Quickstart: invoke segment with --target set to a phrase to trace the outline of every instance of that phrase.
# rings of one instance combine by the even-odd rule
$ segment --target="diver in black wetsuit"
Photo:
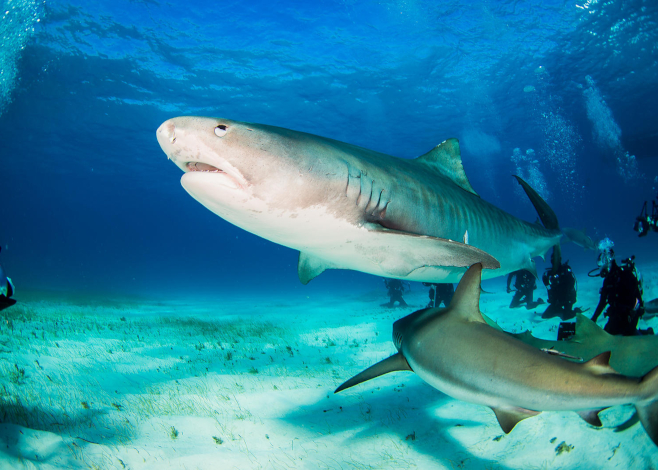
[[[618,265],[613,258],[610,262],[606,270],[601,273],[604,277],[603,285],[600,291],[600,301],[591,320],[596,321],[605,308],[608,307],[604,314],[609,319],[603,330],[613,335],[632,336],[638,334],[637,325],[639,320],[644,313],[644,303],[642,298],[643,292],[641,276],[635,267],[634,256],[632,257],[622,261],[622,266]],[[644,334],[653,334],[653,329],[639,331]]]
[[[449,306],[455,291],[453,284],[449,283],[429,283],[423,282],[423,285],[430,287],[429,292],[429,298],[430,300],[426,308],[439,307],[443,301],[445,307]]]
[[[398,279],[384,279],[385,285],[388,290],[388,294],[390,298],[390,302],[381,305],[383,306],[390,307],[394,307],[395,302],[399,302],[399,306],[408,306],[402,296],[404,289],[403,283]]]
[[[14,287],[11,279],[6,276],[0,264],[0,311],[15,304],[16,300],[11,298],[14,292]]]
[[[507,279],[507,293],[512,293],[511,286],[510,288],[513,278],[515,281],[514,285],[515,293],[509,307],[512,308],[517,308],[525,303],[528,310],[534,308],[538,305],[544,303],[543,299],[539,298],[536,302],[533,299],[533,292],[536,288],[536,282],[535,277],[529,270],[522,269],[509,273]]]
[[[550,273],[548,269],[542,276],[543,282],[547,289],[548,293],[548,301],[549,305],[545,312],[542,314],[542,318],[551,318],[558,316],[563,320],[572,319],[579,310],[574,311],[573,306],[576,301],[577,293],[576,279],[574,274],[567,261],[559,266],[555,273]]]

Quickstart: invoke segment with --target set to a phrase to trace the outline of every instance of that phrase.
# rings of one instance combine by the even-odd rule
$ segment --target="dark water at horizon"
[[[207,115],[274,125],[325,136],[404,158],[419,156],[450,136],[460,138],[464,166],[472,185],[484,199],[530,222],[537,217],[510,174],[521,174],[547,198],[564,227],[585,227],[593,238],[611,237],[620,256],[637,255],[639,265],[658,262],[656,232],[640,240],[631,228],[643,201],[656,197],[658,167],[658,4],[650,1],[604,2],[527,1],[477,2],[374,1],[312,2],[171,2],[143,1],[43,2],[3,0],[0,124],[2,130],[0,196],[0,260],[20,290],[46,290],[151,296],[226,295],[268,296],[306,293],[381,289],[381,278],[348,271],[327,272],[305,287],[296,278],[297,253],[229,225],[193,200],[179,185],[180,170],[168,161],[155,140],[155,130],[166,119],[180,115]],[[565,245],[564,254],[581,273],[595,266],[596,253]]]

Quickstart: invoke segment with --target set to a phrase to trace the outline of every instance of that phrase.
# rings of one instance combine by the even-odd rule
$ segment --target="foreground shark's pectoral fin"
[[[592,410],[578,411],[577,414],[585,421],[589,424],[596,427],[601,427],[602,423],[598,415],[603,409],[599,409],[597,410]]]
[[[379,362],[358,374],[342,384],[336,389],[334,393],[337,393],[351,387],[366,381],[385,374],[396,371],[412,371],[412,370],[405,358],[400,352],[384,360]]]
[[[368,245],[359,246],[360,254],[379,266],[393,277],[405,277],[417,269],[437,267],[468,267],[480,262],[483,268],[496,269],[500,267],[500,263],[491,255],[473,246],[451,240],[388,229],[376,225],[372,225],[368,227],[370,240]]]
[[[492,408],[495,414],[501,428],[507,435],[514,427],[519,422],[523,420],[540,414],[541,412],[529,410],[522,408],[515,407],[513,408]]]
[[[463,189],[477,196],[479,195],[473,189],[465,173],[462,162],[458,140],[454,138],[450,138],[438,145],[429,152],[419,157],[415,161],[416,163],[449,178],[456,184]]]
[[[332,263],[326,261],[322,259],[300,251],[298,261],[298,275],[301,282],[305,285],[309,283],[309,282],[327,269],[339,269],[339,267]]]

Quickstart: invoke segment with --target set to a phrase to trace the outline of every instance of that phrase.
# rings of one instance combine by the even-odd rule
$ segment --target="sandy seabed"
[[[318,297],[299,300],[224,299],[220,301],[86,302],[63,300],[27,299],[1,313],[0,338],[0,469],[30,469],[381,469],[420,468],[453,469],[608,469],[658,469],[658,451],[635,418],[632,405],[613,407],[601,413],[603,429],[592,428],[573,412],[546,412],[518,424],[508,436],[502,432],[491,409],[453,399],[435,390],[410,372],[391,373],[334,396],[334,388],[356,373],[395,352],[391,337],[392,322],[426,304],[427,292],[417,285],[406,297],[410,307],[390,309],[378,306],[386,300],[383,292],[351,297]],[[483,286],[495,293],[482,295],[481,310],[510,332],[531,329],[536,336],[554,340],[559,319],[543,320],[533,311],[507,308],[510,298],[499,279]],[[595,308],[601,280],[580,277],[579,306]],[[657,297],[658,289],[645,281],[645,299]],[[658,327],[655,317],[647,325]],[[544,289],[535,292],[545,298]]]

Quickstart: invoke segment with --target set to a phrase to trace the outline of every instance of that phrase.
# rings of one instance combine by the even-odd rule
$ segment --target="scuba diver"
[[[573,310],[573,305],[576,301],[577,295],[577,287],[575,275],[567,262],[561,263],[555,272],[548,272],[553,268],[548,268],[542,277],[543,282],[547,289],[548,293],[548,301],[549,305],[542,315],[542,318],[551,318],[558,316],[563,320],[570,319],[583,310],[577,309]]]
[[[449,306],[455,291],[452,283],[429,283],[423,282],[423,285],[430,287],[429,292],[429,298],[430,300],[426,308],[440,307],[442,301],[445,307]]]
[[[15,304],[16,300],[11,298],[14,292],[14,287],[12,282],[10,278],[6,276],[0,264],[0,310],[7,308]],[[1,252],[1,246],[0,249]]]
[[[540,298],[536,301],[533,301],[533,292],[536,288],[536,282],[535,277],[530,271],[523,269],[508,273],[507,282],[507,293],[511,293],[512,291],[510,287],[513,279],[515,279],[514,287],[515,289],[515,293],[509,307],[512,308],[517,308],[526,303],[526,309],[530,309],[534,308],[538,305],[543,304],[544,300]]]
[[[634,255],[622,261],[621,265],[618,265],[613,255],[608,264],[601,269],[601,277],[604,277],[603,285],[600,291],[600,300],[592,318],[595,322],[606,307],[609,306],[603,315],[608,317],[608,321],[604,328],[605,331],[613,335],[633,336],[639,334],[653,334],[653,329],[643,330],[637,330],[638,321],[644,313],[643,291],[642,278],[635,266]]]
[[[637,232],[639,237],[644,237],[651,231],[658,232],[658,205],[655,200],[652,203],[651,215],[649,215],[647,207],[647,201],[644,202],[640,214],[636,219],[633,229]]]
[[[389,307],[394,307],[395,302],[398,302],[399,306],[407,306],[407,304],[403,298],[402,295],[404,291],[404,287],[402,281],[398,279],[384,279],[385,285],[388,291],[389,298],[390,298],[389,302],[380,306]]]

